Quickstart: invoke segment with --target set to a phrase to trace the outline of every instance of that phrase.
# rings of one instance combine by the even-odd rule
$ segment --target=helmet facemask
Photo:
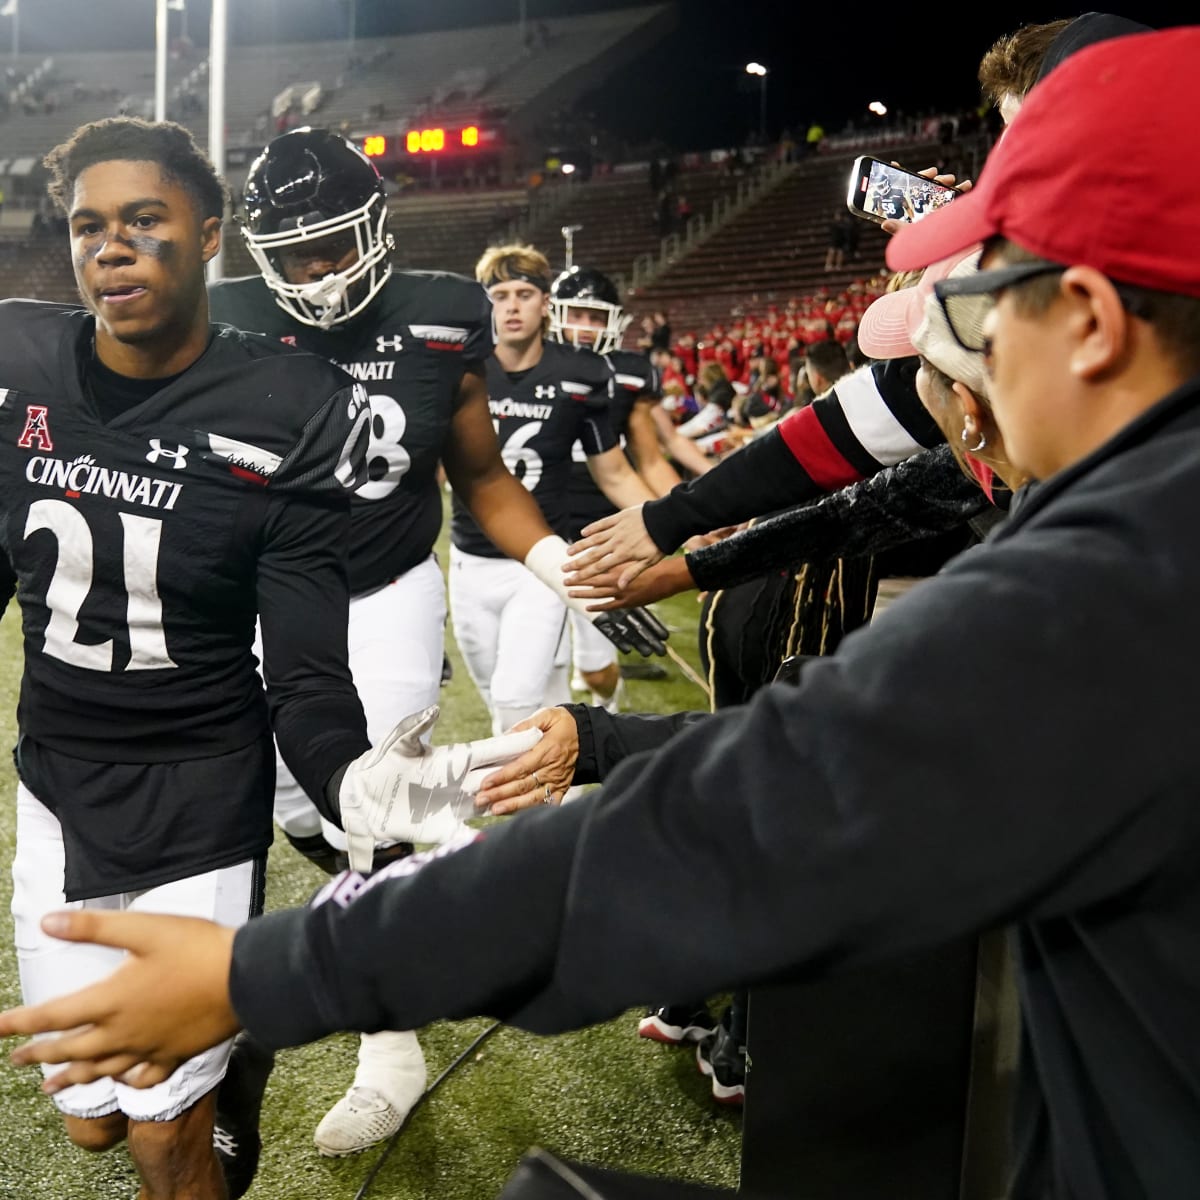
[[[556,341],[577,346],[588,346],[587,342],[581,339],[582,334],[596,333],[596,339],[591,348],[598,354],[605,355],[619,348],[626,330],[632,320],[632,315],[625,313],[622,307],[594,298],[583,296],[560,298],[552,296],[550,302],[550,337]],[[603,328],[591,325],[584,326],[571,323],[569,309],[588,309],[602,313],[607,321]]]
[[[387,211],[384,197],[375,192],[363,205],[346,213],[323,219],[315,213],[313,219],[297,218],[292,228],[256,235],[244,223],[240,230],[255,264],[280,307],[300,323],[325,330],[348,321],[363,311],[383,286],[392,269],[389,259],[394,240],[386,231]],[[290,283],[283,272],[279,251],[299,247],[339,234],[350,234],[357,252],[356,260],[344,270],[334,272],[317,281]]]

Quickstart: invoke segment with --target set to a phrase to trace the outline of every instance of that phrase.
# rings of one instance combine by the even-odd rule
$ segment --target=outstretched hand
[[[938,174],[935,166],[916,172],[921,176],[948,187],[953,187],[956,191],[964,193],[970,190],[973,185],[971,180],[964,180],[956,185],[956,176],[951,173]],[[884,220],[880,226],[884,232],[890,235],[907,226],[910,222],[888,218]],[[892,161],[892,166],[899,167],[899,163]]]
[[[647,531],[640,506],[626,509],[584,527],[582,538],[571,545],[568,560],[563,568],[569,587],[592,582],[599,573],[616,571],[618,588],[627,587],[643,570],[662,559],[663,555]]]
[[[693,589],[696,585],[683,556],[673,556],[651,566],[642,572],[625,588],[617,586],[621,571],[614,569],[601,571],[587,584],[569,586],[568,595],[573,599],[589,601],[588,611],[597,612],[646,606],[656,601]]]
[[[542,709],[514,726],[511,733],[534,729],[541,731],[541,739],[531,749],[485,777],[475,799],[477,808],[492,815],[506,815],[535,805],[561,803],[563,795],[572,783],[579,750],[578,730],[575,720],[565,708],[556,707]]]
[[[0,1036],[50,1034],[20,1046],[11,1056],[13,1064],[70,1063],[42,1083],[47,1094],[110,1075],[136,1087],[150,1087],[167,1079],[182,1062],[234,1035],[240,1028],[229,997],[228,984],[235,930],[198,919],[157,914],[86,911],[52,913],[43,919],[42,929],[57,938],[125,949],[129,954],[108,977],[84,989],[35,1006],[18,1007],[0,1014]]]
[[[371,868],[376,844],[393,841],[445,843],[461,831],[463,817],[475,815],[471,797],[485,772],[527,750],[540,736],[534,731],[436,747],[421,740],[434,726],[441,710],[435,705],[402,720],[380,743],[349,764],[339,790],[340,817],[347,839],[349,862],[354,869],[365,872]]]

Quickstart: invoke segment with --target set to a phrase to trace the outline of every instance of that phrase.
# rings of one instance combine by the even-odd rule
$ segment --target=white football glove
[[[443,843],[461,830],[463,817],[477,816],[472,799],[488,772],[529,750],[542,737],[539,729],[508,733],[479,741],[432,747],[420,740],[437,721],[441,709],[435,705],[404,719],[376,746],[348,764],[339,789],[342,826],[346,834],[350,868],[365,872],[370,869],[376,844],[399,841]]]

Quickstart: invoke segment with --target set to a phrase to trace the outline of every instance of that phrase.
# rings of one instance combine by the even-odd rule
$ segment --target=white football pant
[[[36,1006],[107,978],[120,964],[126,953],[114,947],[57,940],[41,931],[40,921],[47,913],[63,910],[132,911],[198,917],[235,929],[247,921],[261,885],[261,871],[252,860],[147,889],[71,902],[64,897],[65,850],[60,822],[23,783],[17,783],[17,837],[12,870],[14,933],[23,1003]],[[140,1090],[110,1078],[70,1086],[52,1097],[60,1112],[79,1118],[96,1118],[120,1111],[134,1121],[173,1121],[210,1091],[223,1079],[232,1044],[231,1039],[186,1061],[165,1082]],[[60,1070],[60,1066],[43,1065],[45,1076]]]
[[[392,730],[399,721],[438,702],[441,677],[446,613],[445,584],[437,560],[433,555],[384,587],[349,600],[348,659],[354,683],[366,715],[368,737],[373,744]],[[326,839],[339,850],[346,849],[345,833],[323,818],[292,776],[276,749],[275,821],[286,832],[300,838],[322,831]],[[261,661],[261,643],[255,647]]]
[[[557,659],[561,659],[565,685],[565,647],[566,607],[560,598],[519,562],[506,558],[491,558],[467,554],[451,546],[449,581],[451,619],[456,640],[470,674],[492,716],[493,733],[505,731],[543,706],[552,684]]]

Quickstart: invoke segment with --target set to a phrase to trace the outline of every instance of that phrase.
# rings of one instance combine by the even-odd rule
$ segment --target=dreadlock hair
[[[50,174],[48,192],[63,213],[69,213],[76,182],[82,171],[96,164],[120,160],[156,163],[164,177],[188,191],[202,219],[223,218],[228,189],[208,158],[199,148],[189,130],[174,122],[152,122],[130,117],[113,117],[81,125],[68,140],[57,146],[46,155],[42,162]]]

